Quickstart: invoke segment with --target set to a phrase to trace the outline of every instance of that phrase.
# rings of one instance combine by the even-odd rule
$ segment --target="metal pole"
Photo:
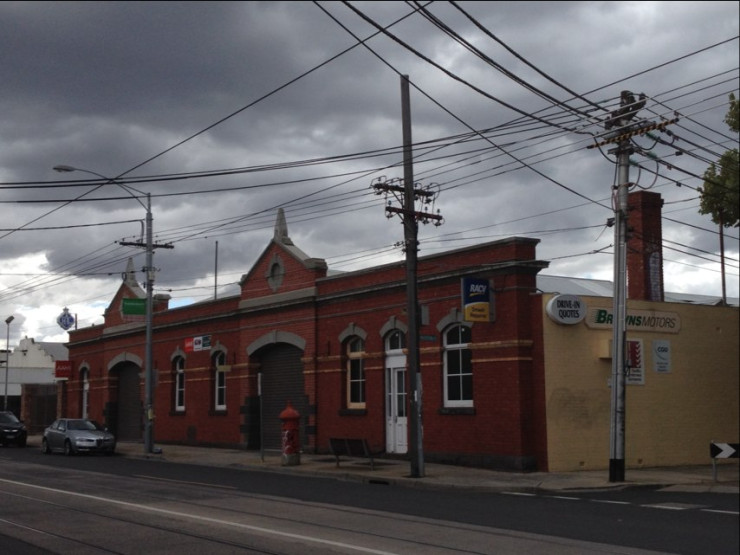
[[[412,149],[409,85],[408,76],[404,75],[401,79],[403,143],[404,153],[404,230],[406,257],[407,310],[409,331],[408,336],[408,365],[409,373],[411,422],[409,439],[411,460],[411,477],[424,477],[423,434],[421,418],[422,410],[422,395],[420,365],[418,307],[417,294],[417,271],[418,225],[415,214],[414,204],[415,200]]]
[[[614,265],[613,334],[611,397],[610,445],[609,482],[620,482],[625,480],[625,419],[626,415],[625,394],[626,314],[626,256],[629,167],[629,140],[619,142],[618,155],[618,170],[617,203],[615,210],[615,261]]]
[[[8,411],[8,386],[9,364],[9,356],[10,352],[9,343],[9,335],[10,323],[14,320],[14,316],[10,315],[5,321],[7,326],[6,345],[6,355],[4,393],[4,411]]]
[[[152,225],[151,196],[147,192],[146,221],[146,338],[145,371],[145,405],[146,409],[145,420],[145,453],[153,453],[153,421],[154,417],[153,388],[153,367],[152,344],[153,322],[153,294],[154,278]]]
[[[722,306],[727,306],[726,284],[725,261],[724,238],[723,227],[724,229],[724,222],[723,211],[720,207],[719,216],[719,232],[720,246],[721,268],[722,301]]]
[[[155,452],[153,445],[153,434],[154,402],[153,398],[154,380],[152,351],[153,319],[153,293],[155,269],[153,265],[153,224],[151,206],[151,193],[146,194],[147,200],[146,207],[142,201],[130,191],[142,192],[117,182],[115,178],[109,178],[99,173],[90,170],[64,165],[56,165],[53,169],[59,172],[68,172],[79,171],[94,175],[120,187],[126,191],[146,209],[146,264],[145,268],[146,276],[146,329],[145,352],[145,388],[144,441],[145,453]],[[121,241],[120,245],[125,245],[141,247],[141,243],[128,243]],[[172,248],[172,245],[157,245],[161,247]]]
[[[262,385],[262,372],[258,372],[258,389],[259,411],[260,433],[260,453],[261,461],[264,462],[264,421],[263,408]]]

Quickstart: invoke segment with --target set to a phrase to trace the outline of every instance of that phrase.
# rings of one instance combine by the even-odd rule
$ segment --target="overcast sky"
[[[0,317],[15,316],[10,329],[11,347],[26,335],[40,341],[67,341],[55,318],[67,306],[81,327],[101,323],[130,256],[139,271],[145,264],[144,250],[118,244],[140,241],[146,193],[150,193],[156,243],[175,247],[155,250],[156,292],[172,295],[171,307],[204,300],[239,293],[237,284],[271,239],[278,206],[285,210],[290,238],[309,256],[325,259],[331,270],[346,271],[401,260],[402,221],[385,216],[386,199],[373,193],[373,182],[403,178],[401,75],[409,76],[415,182],[439,193],[429,211],[440,211],[444,225],[420,225],[420,256],[513,236],[539,237],[538,258],[551,262],[545,274],[612,280],[613,266],[612,189],[616,162],[608,147],[592,148],[624,89],[648,96],[637,118],[656,123],[677,118],[658,139],[637,136],[630,177],[635,186],[662,194],[666,291],[721,296],[719,233],[709,217],[698,214],[700,178],[709,163],[738,142],[724,122],[730,93],[738,94],[738,2],[4,2],[0,3],[0,204]],[[738,229],[725,232],[728,296],[738,295]],[[56,173],[56,165],[72,166],[92,172]],[[120,181],[105,184],[95,174]]]

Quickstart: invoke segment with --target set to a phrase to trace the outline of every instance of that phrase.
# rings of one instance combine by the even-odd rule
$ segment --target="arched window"
[[[365,344],[362,338],[355,336],[348,339],[345,344],[347,391],[347,408],[354,409],[361,409],[365,408],[365,377],[364,368]]]
[[[182,356],[178,356],[173,359],[172,365],[173,379],[173,388],[174,408],[175,412],[185,412],[185,360]]]
[[[395,351],[400,351],[406,347],[406,336],[404,332],[398,329],[395,329],[389,333],[386,337],[385,344],[385,348],[386,352]]]
[[[473,380],[472,355],[468,345],[471,340],[471,328],[465,325],[458,324],[452,326],[445,331],[444,336],[444,407],[473,407]]]
[[[90,390],[89,373],[90,373],[89,368],[85,367],[80,369],[81,398],[81,418],[89,418],[89,388]]]
[[[222,351],[218,351],[212,354],[212,362],[214,370],[214,406],[215,410],[226,410],[226,371],[225,367],[226,363],[226,354]]]

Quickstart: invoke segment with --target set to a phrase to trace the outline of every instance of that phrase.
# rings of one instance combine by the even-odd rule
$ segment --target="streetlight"
[[[145,413],[144,442],[145,454],[153,453],[153,417],[154,419],[152,351],[153,317],[153,294],[154,276],[151,201],[150,193],[144,193],[133,188],[119,183],[115,180],[90,170],[64,165],[57,165],[52,169],[62,173],[77,171],[94,175],[109,182],[117,185],[127,192],[146,209],[146,265],[145,269],[146,275],[146,328],[145,359]],[[146,205],[135,195],[130,191],[134,191],[142,195],[146,195],[147,201]]]
[[[10,323],[14,320],[14,316],[12,315],[5,319],[5,322],[7,326],[6,345],[5,375],[4,392],[4,411],[7,411],[8,405],[8,385],[9,363],[9,355],[10,351],[9,346],[9,337]]]

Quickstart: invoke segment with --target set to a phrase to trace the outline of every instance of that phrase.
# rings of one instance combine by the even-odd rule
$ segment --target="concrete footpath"
[[[146,454],[143,443],[121,443],[116,447],[119,455],[180,463],[290,473],[359,481],[367,483],[396,484],[412,487],[466,489],[484,491],[503,491],[533,493],[545,491],[560,492],[587,490],[606,490],[623,488],[652,486],[674,491],[705,492],[740,494],[740,466],[737,459],[726,459],[716,464],[716,481],[710,459],[707,465],[686,467],[656,468],[626,468],[624,482],[609,482],[608,470],[592,470],[556,473],[524,473],[497,471],[449,465],[424,463],[424,477],[410,477],[411,469],[409,461],[381,458],[375,460],[375,469],[371,470],[368,460],[342,457],[338,467],[332,455],[300,454],[300,465],[284,465],[282,454],[274,452],[264,453],[232,449],[194,447],[179,445],[156,445],[154,450],[161,453]]]

